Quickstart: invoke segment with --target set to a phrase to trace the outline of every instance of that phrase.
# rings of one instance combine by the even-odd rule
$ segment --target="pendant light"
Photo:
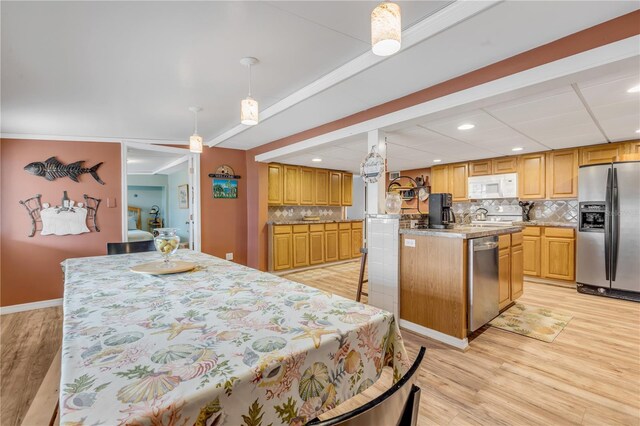
[[[202,111],[202,108],[198,107],[189,107],[189,111],[194,112],[194,133],[190,136],[189,141],[189,146],[190,152],[195,153],[203,153],[203,139],[198,133],[197,123],[197,118],[198,112]]]
[[[251,97],[251,66],[257,64],[258,60],[253,57],[246,57],[241,59],[240,63],[245,66],[247,66],[249,70],[249,92],[247,97],[241,101],[241,123],[249,126],[258,124],[259,120],[259,115],[258,102]]]
[[[374,9],[371,15],[372,50],[375,55],[382,56],[389,56],[399,51],[401,47],[401,12],[398,4],[391,2],[383,2]]]

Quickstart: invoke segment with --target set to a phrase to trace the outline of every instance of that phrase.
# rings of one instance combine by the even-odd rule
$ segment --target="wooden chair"
[[[154,240],[144,240],[146,241],[123,242],[107,243],[107,255],[125,254],[146,252],[155,251],[156,249],[155,245]]]
[[[417,372],[426,351],[425,347],[421,347],[417,357],[410,369],[396,384],[374,399],[345,413],[323,420],[316,418],[307,423],[308,426],[365,426],[374,425],[397,426],[413,426],[417,425],[421,389],[414,384],[417,379]],[[342,404],[349,404],[351,399]]]
[[[368,297],[368,293],[363,291],[363,283],[368,283],[368,279],[364,279],[365,268],[366,266],[368,253],[368,249],[366,247],[360,249],[361,254],[361,263],[360,267],[358,287],[357,286],[356,302],[360,302],[363,295]]]

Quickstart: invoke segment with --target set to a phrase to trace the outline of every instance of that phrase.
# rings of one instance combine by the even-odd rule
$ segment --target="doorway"
[[[175,228],[180,238],[180,247],[201,251],[200,219],[199,155],[191,153],[188,149],[126,142],[122,146],[122,191],[123,195],[122,212],[122,241],[140,241],[153,239],[154,230],[158,228]]]

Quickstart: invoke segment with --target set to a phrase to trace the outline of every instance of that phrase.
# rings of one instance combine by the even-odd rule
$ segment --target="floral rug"
[[[553,342],[554,340],[573,317],[565,313],[560,313],[547,308],[531,306],[516,303],[516,304],[498,316],[489,323],[491,326],[546,342]]]

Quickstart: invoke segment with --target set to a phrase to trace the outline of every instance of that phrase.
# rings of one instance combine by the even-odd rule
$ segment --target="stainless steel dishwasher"
[[[499,314],[499,276],[498,267],[499,245],[497,236],[470,239],[468,243],[468,274],[469,296],[468,310],[469,332],[475,331],[494,318]]]

